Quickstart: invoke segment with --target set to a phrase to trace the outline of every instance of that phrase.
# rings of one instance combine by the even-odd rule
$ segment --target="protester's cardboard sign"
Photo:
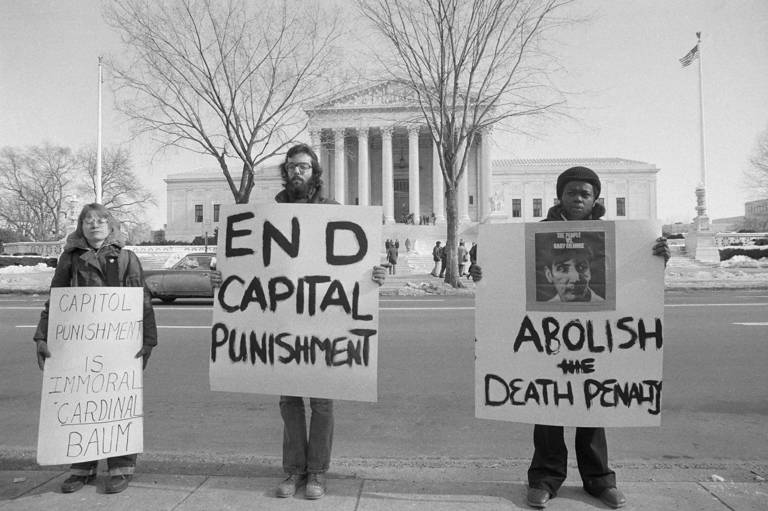
[[[143,452],[143,399],[142,360],[134,357],[143,344],[143,289],[131,287],[71,287],[51,289],[47,342],[51,355],[44,365],[37,453],[37,462],[42,465],[69,464]]]
[[[660,420],[662,383],[664,259],[651,253],[660,226],[654,221],[582,221],[521,224],[491,224],[479,226],[479,264],[483,269],[483,279],[478,285],[476,300],[476,417],[528,423],[577,426],[659,426]]]
[[[381,208],[372,207],[302,204],[255,204],[222,207],[216,268],[222,272],[223,285],[215,292],[213,322],[210,338],[210,382],[212,390],[372,401],[377,400],[378,287],[371,279],[372,268],[379,263],[381,229]]]

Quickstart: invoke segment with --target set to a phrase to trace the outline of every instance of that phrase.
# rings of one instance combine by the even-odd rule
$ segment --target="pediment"
[[[315,106],[312,110],[322,110],[368,108],[386,107],[390,108],[394,106],[405,107],[412,107],[418,105],[416,97],[412,90],[405,85],[394,81],[388,81],[382,83],[352,91],[336,96]]]

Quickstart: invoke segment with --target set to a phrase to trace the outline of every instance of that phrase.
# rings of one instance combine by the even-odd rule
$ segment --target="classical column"
[[[314,128],[309,129],[310,141],[310,145],[318,157],[318,160],[320,160],[320,151],[321,149],[320,144],[320,140],[321,130]]]
[[[345,192],[346,188],[345,169],[345,148],[344,146],[345,128],[335,128],[334,133],[335,153],[333,181],[334,181],[334,199],[341,204],[345,204]]]
[[[368,127],[357,128],[358,146],[358,191],[359,205],[366,206],[370,204],[370,171],[368,145]]]
[[[419,126],[409,126],[408,131],[409,157],[409,212],[413,214],[414,218],[414,223],[418,225],[421,213],[420,208],[419,168]]]
[[[469,159],[467,156],[466,168],[464,170],[462,177],[458,183],[457,195],[458,211],[458,219],[460,223],[470,222],[468,205],[469,199],[468,189]],[[459,150],[457,153],[457,158],[461,157],[467,147],[465,139],[460,145]]]
[[[391,126],[381,127],[382,139],[382,198],[384,213],[384,222],[387,224],[395,224],[394,211],[394,189],[392,159],[392,137],[393,129]]]
[[[433,139],[432,145],[433,149],[432,171],[433,173],[433,211],[435,215],[435,224],[438,225],[446,224],[444,198],[444,180],[440,166],[439,153],[439,148],[437,144]]]
[[[492,170],[491,147],[491,128],[485,128],[481,130],[480,167],[480,187],[478,201],[478,221],[482,222],[486,221],[491,211],[490,204],[491,197],[494,192],[492,188]]]

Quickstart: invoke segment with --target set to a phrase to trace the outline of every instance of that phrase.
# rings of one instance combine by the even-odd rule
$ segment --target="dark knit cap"
[[[592,184],[595,198],[596,200],[599,196],[601,191],[601,186],[600,179],[594,171],[586,167],[580,166],[572,167],[561,173],[558,177],[556,186],[557,198],[562,199],[564,188],[567,183],[571,181],[583,181]]]

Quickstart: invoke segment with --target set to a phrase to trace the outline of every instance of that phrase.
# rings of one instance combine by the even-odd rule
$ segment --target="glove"
[[[374,266],[371,275],[372,280],[380,286],[383,285],[386,279],[386,270],[383,265]]]
[[[135,358],[143,358],[143,369],[146,369],[153,347],[149,345],[143,345],[141,349],[136,353]]]
[[[36,343],[36,352],[38,365],[41,371],[43,370],[46,358],[50,358],[51,354],[47,346],[47,342],[39,339]]]

